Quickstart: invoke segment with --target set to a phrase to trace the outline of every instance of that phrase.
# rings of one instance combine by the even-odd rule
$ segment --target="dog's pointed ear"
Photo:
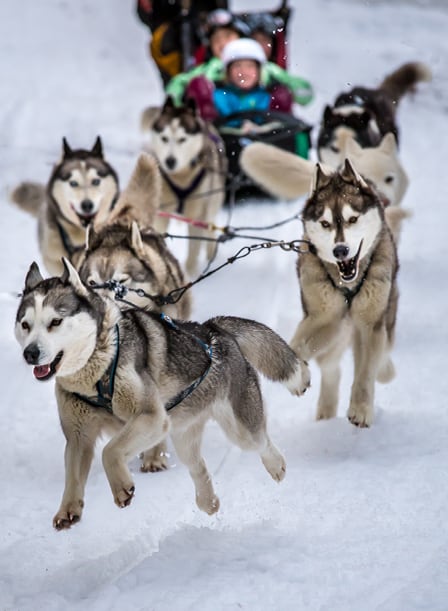
[[[96,237],[96,233],[94,229],[92,224],[89,224],[86,229],[85,236],[85,246],[84,251],[87,252],[91,246],[95,237]]]
[[[320,163],[316,164],[316,165],[312,180],[311,189],[311,193],[313,193],[319,189],[326,187],[331,181],[332,174],[326,172],[326,169]]]
[[[196,116],[197,112],[197,105],[195,99],[191,97],[189,97],[190,98],[187,98],[186,104],[185,106],[187,111],[195,116]]]
[[[346,158],[342,169],[340,173],[341,177],[345,180],[349,182],[353,182],[357,183],[364,188],[369,188],[366,182],[362,176],[357,172],[350,159]]]
[[[332,108],[328,105],[326,105],[324,110],[323,117],[324,124],[329,125],[327,124],[331,124],[333,119],[333,112]]]
[[[67,159],[73,156],[73,151],[69,145],[66,138],[64,136],[62,140],[63,148],[63,159]]]
[[[82,282],[78,273],[74,266],[71,264],[69,260],[62,256],[62,261],[64,268],[62,275],[60,278],[61,282],[66,285],[69,284],[72,286],[79,295],[86,296],[88,295],[88,290]]]
[[[170,95],[168,95],[165,100],[162,111],[171,110],[175,108],[174,100],[172,96]]]
[[[395,154],[397,150],[397,144],[395,136],[392,132],[387,132],[382,139],[380,145],[378,149],[388,154]]]
[[[35,262],[33,262],[30,267],[28,271],[25,280],[24,294],[31,291],[43,280],[38,264]]]
[[[137,222],[133,221],[131,225],[131,246],[135,252],[139,255],[143,254],[144,246],[140,230]]]
[[[90,152],[92,156],[97,157],[103,159],[103,150],[102,141],[100,136],[97,136],[97,137],[93,146]]]

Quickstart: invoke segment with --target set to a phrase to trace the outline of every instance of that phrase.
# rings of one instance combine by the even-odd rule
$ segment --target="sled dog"
[[[92,286],[105,288],[100,290],[109,297],[115,297],[119,306],[124,308],[133,307],[162,311],[175,318],[189,319],[191,312],[191,291],[171,294],[176,298],[173,303],[158,302],[155,298],[166,296],[187,284],[178,261],[168,248],[162,236],[151,228],[160,203],[161,183],[160,174],[156,160],[146,153],[141,153],[127,187],[121,194],[108,222],[97,231],[91,225],[88,229],[85,249],[76,253],[73,260],[83,282]],[[166,441],[162,442],[142,454],[141,470],[145,472],[159,471],[168,468]],[[140,295],[138,291],[144,291],[145,295]],[[146,296],[153,295],[153,300]],[[139,224],[144,228],[140,231]]]
[[[81,282],[78,272],[65,258],[63,275],[43,280],[36,262],[29,268],[17,314],[15,332],[26,362],[30,365],[37,380],[56,379],[55,388],[61,424],[66,440],[65,460],[66,478],[62,501],[53,521],[55,529],[66,529],[80,519],[84,504],[84,491],[97,437],[103,430],[112,436],[104,448],[102,458],[115,503],[120,507],[129,506],[134,494],[134,483],[127,464],[132,457],[163,440],[169,432],[178,456],[187,466],[194,483],[198,507],[211,515],[219,509],[219,502],[200,451],[203,430],[207,419],[214,418],[232,441],[243,449],[257,451],[266,469],[275,481],[281,481],[285,474],[285,460],[269,438],[257,370],[272,380],[281,382],[295,395],[301,395],[309,385],[308,367],[275,332],[264,325],[250,320],[228,316],[215,317],[203,323],[175,321],[157,313],[131,309],[122,311],[112,300],[106,299]]]
[[[399,133],[396,121],[396,111],[401,98],[410,92],[414,91],[418,82],[432,80],[431,72],[427,65],[420,62],[411,62],[403,65],[387,76],[377,88],[354,87],[351,91],[338,95],[332,107],[327,105],[324,111],[317,140],[318,160],[335,168],[343,162],[344,156],[339,140],[341,134],[348,131],[362,147],[375,147],[386,133],[393,133],[398,144]]]
[[[179,262],[167,246],[162,236],[152,228],[156,214],[160,204],[161,190],[161,179],[157,161],[148,153],[141,153],[128,184],[121,194],[106,223],[97,229],[91,225],[88,229],[85,248],[77,253],[72,261],[85,284],[98,285],[109,282],[125,295],[126,300],[139,307],[161,311],[158,303],[127,289],[141,289],[146,293],[158,296],[165,295],[187,284]],[[191,312],[191,293],[187,291],[176,303],[164,305],[164,312],[175,318],[189,319]]]
[[[344,144],[344,153],[358,173],[368,182],[374,185],[385,208],[385,217],[397,242],[398,241],[402,220],[410,215],[409,211],[399,207],[408,187],[408,178],[399,158],[395,138],[392,133],[387,133],[376,147],[361,148],[351,135],[345,133]],[[315,163],[288,152],[279,150],[275,147],[261,143],[252,143],[244,149],[240,158],[241,165],[245,172],[265,190],[276,197],[286,199],[295,199],[309,194],[315,171]],[[321,163],[321,168],[329,174],[336,169]]]
[[[71,258],[75,252],[85,244],[85,230],[90,224],[104,222],[117,201],[119,190],[118,176],[112,166],[104,159],[101,139],[98,136],[91,150],[79,149],[72,149],[64,137],[62,159],[55,165],[46,187],[38,183],[24,182],[17,186],[11,194],[12,201],[26,211],[38,217],[38,232],[39,246],[45,266],[50,274],[60,274],[62,270],[61,258],[65,256]]]
[[[354,357],[354,376],[348,413],[349,420],[357,426],[368,427],[373,423],[374,380],[386,383],[394,377],[394,367],[389,355],[393,343],[398,297],[396,281],[398,262],[394,241],[384,218],[384,209],[375,190],[354,170],[347,159],[342,170],[327,175],[318,165],[312,193],[303,209],[304,238],[309,241],[310,252],[299,257],[297,267],[304,316],[297,329],[290,344],[298,356],[306,361],[315,357],[321,370],[321,385],[316,419],[326,419],[336,416],[340,375],[340,360],[344,350],[351,345]]]
[[[225,188],[227,168],[227,160],[223,143],[218,133],[212,125],[204,122],[198,114],[194,102],[190,100],[185,106],[175,107],[172,98],[168,96],[162,108],[156,113],[153,108],[145,110],[142,117],[142,129],[150,131],[151,143],[151,151],[159,162],[162,180],[161,212],[181,214],[191,219],[213,224],[225,199]],[[213,229],[201,229],[189,223],[189,243],[186,270],[191,276],[195,274],[198,268],[201,245],[199,238],[215,238]],[[167,217],[159,216],[155,223],[155,228],[162,233],[166,231],[169,222]],[[212,258],[215,248],[213,241],[207,241],[206,247],[208,259]]]

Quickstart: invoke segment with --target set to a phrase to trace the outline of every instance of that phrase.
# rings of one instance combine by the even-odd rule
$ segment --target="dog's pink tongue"
[[[34,375],[37,379],[45,377],[50,373],[50,366],[48,363],[47,365],[35,366],[33,370]]]

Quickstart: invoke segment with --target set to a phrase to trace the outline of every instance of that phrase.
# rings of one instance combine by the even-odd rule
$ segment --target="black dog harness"
[[[95,408],[103,408],[111,414],[113,413],[112,406],[112,401],[114,389],[114,384],[119,355],[119,330],[118,325],[115,325],[115,353],[114,357],[106,371],[101,378],[96,384],[97,395],[92,397],[85,396],[78,393],[74,393],[75,396]]]
[[[188,187],[182,188],[175,184],[164,171],[160,167],[160,172],[171,190],[177,198],[177,205],[176,212],[179,214],[183,214],[186,199],[188,198],[191,193],[193,193],[200,184],[204,178],[206,173],[206,169],[202,168],[201,170],[195,177]]]
[[[114,357],[102,378],[96,384],[97,396],[87,396],[77,393],[73,393],[77,398],[83,401],[92,407],[105,409],[108,413],[113,414],[112,403],[114,388],[114,382],[119,356],[119,330],[118,325],[115,325],[115,346],[116,348]],[[165,410],[169,411],[179,404],[197,388],[205,378],[209,372],[212,364],[212,356],[213,352],[212,347],[191,333],[178,327],[169,316],[161,312],[160,317],[173,331],[186,333],[204,350],[208,357],[209,361],[203,373],[197,378],[186,388],[170,399],[165,405]]]

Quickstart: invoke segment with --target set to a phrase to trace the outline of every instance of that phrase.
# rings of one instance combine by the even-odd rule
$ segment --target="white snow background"
[[[125,186],[143,142],[138,119],[143,107],[163,101],[160,80],[147,54],[148,30],[138,21],[133,0],[24,0],[0,3],[0,120],[1,212],[0,367],[2,383],[0,425],[0,610],[58,611],[63,609],[181,611],[265,611],[314,610],[349,611],[448,610],[448,434],[447,199],[446,164],[448,157],[448,12],[446,2],[392,2],[340,0],[300,0],[290,24],[290,70],[310,78],[316,90],[315,102],[297,113],[316,125],[325,104],[353,85],[376,86],[388,72],[410,59],[428,62],[435,78],[400,103],[401,157],[411,181],[404,203],[414,214],[405,224],[399,250],[401,296],[394,358],[398,376],[389,386],[376,386],[374,426],[364,431],[353,427],[345,418],[352,376],[352,360],[346,356],[338,418],[323,423],[314,420],[319,382],[318,369],[312,364],[312,387],[302,399],[293,398],[279,385],[263,383],[271,436],[287,458],[287,474],[280,486],[273,482],[256,456],[233,447],[213,422],[206,429],[203,451],[221,501],[221,511],[211,518],[195,506],[193,485],[186,469],[171,452],[169,472],[141,474],[137,458],[131,464],[137,491],[131,507],[119,510],[114,504],[97,449],[87,488],[83,520],[69,531],[57,532],[50,525],[62,495],[64,438],[59,425],[52,383],[38,383],[23,360],[13,334],[17,297],[31,261],[39,259],[35,220],[8,203],[7,191],[26,178],[45,182],[60,155],[62,135],[75,147],[89,148],[100,133],[106,153]],[[295,254],[275,249],[253,253],[194,287],[194,318],[201,321],[215,314],[232,314],[260,319],[289,341],[301,316]],[[293,215],[304,202],[248,204],[235,209],[230,224],[263,226]],[[301,235],[298,220],[268,235],[289,240]],[[216,263],[221,263],[248,241],[236,240],[223,245]],[[274,8],[275,2],[234,1],[233,9]],[[185,241],[168,242],[183,261]],[[171,225],[174,234],[185,231],[179,223]],[[227,223],[227,211],[218,220]]]

